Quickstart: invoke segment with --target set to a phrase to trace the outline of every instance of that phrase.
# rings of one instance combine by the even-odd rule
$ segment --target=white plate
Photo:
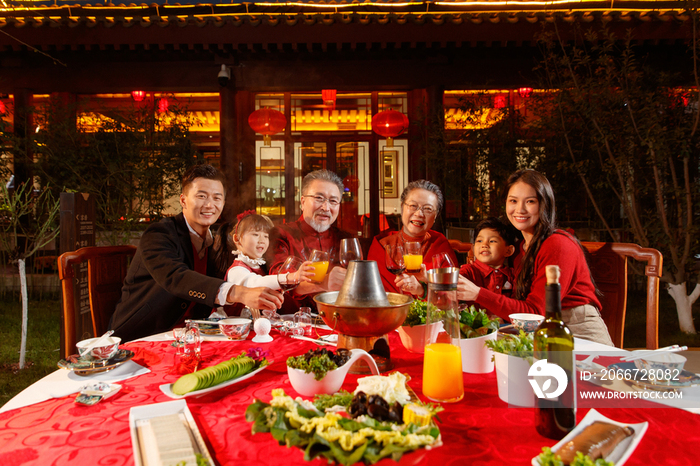
[[[129,421],[133,452],[133,456],[136,466],[143,466],[144,462],[142,458],[142,449],[139,443],[139,438],[136,425],[138,421],[173,414],[183,413],[193,437],[195,444],[195,451],[197,451],[208,460],[211,465],[215,465],[212,457],[209,452],[198,428],[184,400],[173,401],[132,407],[129,414]],[[149,448],[145,444],[144,449]]]
[[[628,426],[634,429],[634,434],[620,442],[605,460],[613,462],[617,466],[622,466],[626,462],[637,446],[644,435],[648,427],[648,422],[633,424],[627,424],[618,422],[605,417],[594,409],[590,409],[586,416],[582,419],[578,426],[558,443],[550,448],[555,452],[566,443],[581,432],[584,428],[596,421],[601,421],[624,427]],[[531,466],[541,466],[537,455],[532,459]]]
[[[159,387],[162,392],[169,397],[175,399],[180,399],[192,396],[200,396],[205,394],[237,383],[252,377],[271,365],[273,361],[269,361],[268,364],[253,371],[245,375],[211,387],[190,392],[184,395],[177,395],[172,392],[171,389],[172,384],[164,384]]]

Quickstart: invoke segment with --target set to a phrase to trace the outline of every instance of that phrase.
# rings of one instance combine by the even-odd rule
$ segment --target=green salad
[[[519,336],[506,335],[504,338],[495,340],[489,340],[485,342],[486,346],[495,352],[526,358],[530,360],[533,358],[534,344],[533,335],[520,330]]]
[[[412,327],[418,325],[424,325],[426,322],[427,307],[428,305],[426,301],[419,299],[415,299],[409,308],[406,318],[402,325]]]
[[[497,331],[502,321],[498,316],[490,316],[484,309],[478,309],[472,305],[460,313],[460,329],[462,338],[474,338],[488,334]]]
[[[286,364],[292,368],[302,370],[306,373],[313,373],[315,380],[319,380],[323,379],[328,371],[332,371],[345,364],[350,358],[351,354],[348,349],[340,348],[335,353],[325,348],[310,349],[307,353],[297,356],[288,358]]]

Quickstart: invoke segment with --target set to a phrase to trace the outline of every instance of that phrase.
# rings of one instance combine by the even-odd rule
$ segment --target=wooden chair
[[[594,279],[598,287],[604,295],[600,298],[602,306],[601,314],[608,328],[612,340],[616,347],[622,348],[627,304],[627,259],[630,257],[646,263],[645,272],[647,279],[646,332],[646,347],[650,349],[658,349],[658,316],[659,288],[663,258],[659,250],[648,248],[643,248],[635,244],[619,243],[582,242],[589,253],[589,262]]]
[[[474,259],[472,248],[472,244],[459,241],[455,239],[449,239],[448,241],[451,246],[459,258],[466,255],[466,263],[471,263]]]
[[[128,269],[129,262],[136,252],[136,247],[131,245],[88,247],[64,253],[58,259],[58,270],[62,291],[63,316],[62,321],[61,356],[65,357],[75,353],[75,343],[85,338],[101,335],[107,331],[110,319],[121,296],[121,288]],[[87,270],[87,296],[75,296],[76,275],[73,265],[86,264]],[[86,308],[89,303],[90,321],[84,322],[88,319],[87,312],[80,310]],[[77,335],[79,328],[83,329],[81,335]],[[91,335],[87,328],[92,330]]]

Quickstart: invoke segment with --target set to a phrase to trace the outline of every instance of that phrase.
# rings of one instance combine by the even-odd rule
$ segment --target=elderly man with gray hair
[[[301,307],[306,306],[316,309],[312,298],[315,294],[326,291],[336,291],[341,288],[347,270],[338,264],[338,253],[340,240],[352,236],[348,233],[340,230],[334,224],[339,214],[344,188],[341,178],[333,172],[324,169],[311,172],[305,176],[302,182],[301,211],[303,215],[296,221],[278,226],[271,233],[270,247],[268,251],[271,275],[276,273],[288,256],[295,256],[308,261],[313,250],[325,251],[329,254],[329,269],[321,283],[302,282],[290,295],[286,295],[281,313],[294,313]]]

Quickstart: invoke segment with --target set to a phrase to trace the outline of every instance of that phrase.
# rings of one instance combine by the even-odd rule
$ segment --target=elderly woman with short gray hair
[[[456,266],[458,262],[454,252],[444,235],[432,229],[436,219],[444,204],[443,194],[438,186],[428,180],[417,180],[408,184],[401,195],[401,216],[402,226],[399,231],[384,231],[374,238],[368,256],[368,260],[375,260],[378,264],[384,287],[387,292],[406,292],[418,297],[423,297],[428,290],[420,280],[421,273],[403,273],[395,275],[387,269],[386,256],[386,247],[399,245],[404,246],[408,242],[418,242],[426,270],[432,268],[432,256],[445,252]]]

